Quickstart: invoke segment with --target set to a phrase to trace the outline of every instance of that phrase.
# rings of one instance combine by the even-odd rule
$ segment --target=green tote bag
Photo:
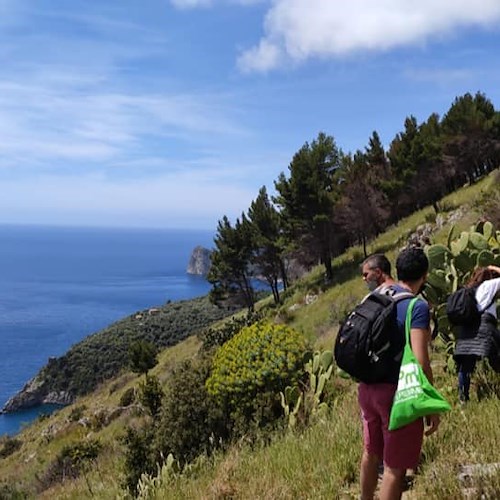
[[[408,424],[423,416],[445,412],[451,409],[449,404],[433,386],[429,382],[415,356],[412,351],[410,344],[410,335],[412,311],[417,298],[413,298],[408,307],[405,324],[405,332],[406,340],[399,375],[399,380],[390,415],[389,430],[395,430]]]

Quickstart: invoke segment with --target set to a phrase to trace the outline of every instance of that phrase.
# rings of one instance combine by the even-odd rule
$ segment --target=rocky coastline
[[[71,347],[63,356],[56,358],[49,358],[48,363],[13,396],[5,404],[0,413],[12,413],[46,404],[68,405],[74,403],[76,398],[93,390],[102,380],[111,378],[128,365],[128,350],[130,342],[146,337],[152,329],[157,333],[156,342],[159,348],[174,345],[195,332],[237,311],[221,309],[210,303],[208,296],[204,296],[182,301],[168,302],[157,307],[139,311],[112,324],[100,331],[86,337]]]
[[[27,382],[21,390],[7,401],[0,413],[11,413],[45,404],[50,404],[67,405],[74,402],[74,398],[69,392],[63,391],[50,391],[40,373]]]

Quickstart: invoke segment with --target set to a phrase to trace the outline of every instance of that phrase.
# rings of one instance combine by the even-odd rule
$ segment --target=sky
[[[403,128],[405,118],[412,114],[421,123],[433,112],[443,116],[457,96],[482,91],[500,110],[500,0],[169,0],[99,0],[0,0],[0,223],[214,229],[224,214],[233,220],[249,207],[262,185],[272,193],[274,182],[304,143],[313,141],[320,131],[332,136],[345,153],[363,149],[375,129],[386,147]]]

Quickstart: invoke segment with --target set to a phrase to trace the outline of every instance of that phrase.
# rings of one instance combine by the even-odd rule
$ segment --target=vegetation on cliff
[[[37,391],[39,400],[49,393],[60,393],[65,394],[66,399],[86,394],[94,389],[101,383],[112,378],[128,367],[131,355],[130,349],[139,342],[146,342],[159,349],[172,346],[194,333],[231,314],[234,310],[222,309],[210,303],[206,296],[195,299],[170,303],[157,307],[137,312],[84,339],[75,345],[63,356],[50,359],[48,363],[37,376]],[[24,397],[21,393],[18,397],[21,405]]]
[[[42,376],[50,388],[57,391],[63,390],[68,391],[75,396],[87,393],[105,380],[112,378],[129,364],[129,349],[133,342],[140,340],[146,341],[160,348],[172,346],[199,330],[228,315],[231,311],[219,308],[210,303],[205,296],[200,298],[172,303],[156,308],[138,312],[85,339],[74,346],[64,355],[49,362],[42,372]]]

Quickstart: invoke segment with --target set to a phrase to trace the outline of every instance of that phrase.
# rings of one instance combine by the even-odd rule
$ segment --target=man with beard
[[[382,285],[390,286],[395,284],[395,282],[391,276],[391,265],[388,259],[382,254],[378,253],[370,256],[364,260],[361,266],[362,274],[363,279],[367,285],[369,290],[373,291],[377,288]]]

